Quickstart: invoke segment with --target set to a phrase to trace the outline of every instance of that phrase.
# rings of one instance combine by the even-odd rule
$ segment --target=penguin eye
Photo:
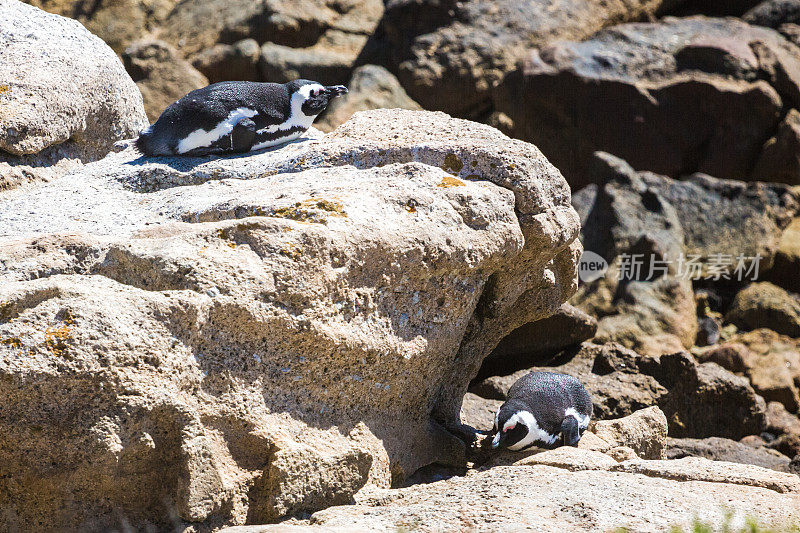
[[[310,94],[313,97],[319,96],[321,94],[321,90],[317,89],[313,89]]]
[[[512,424],[514,425],[509,425],[503,428],[503,431],[506,432],[513,430],[516,426],[516,424]]]

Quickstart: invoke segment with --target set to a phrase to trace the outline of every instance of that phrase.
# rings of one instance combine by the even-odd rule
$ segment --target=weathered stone
[[[3,53],[0,65],[0,115],[3,119],[0,134],[0,190],[13,188],[26,182],[52,179],[83,162],[95,160],[105,155],[117,140],[132,137],[147,124],[139,92],[110,48],[75,21],[51,14],[14,0],[1,0],[0,5],[0,49]]]
[[[594,172],[604,184],[594,190],[595,195],[585,194],[575,199],[576,208],[582,215],[582,239],[585,249],[599,255],[609,263],[609,268],[603,277],[582,284],[570,303],[598,318],[598,329],[595,337],[598,342],[615,341],[642,353],[655,355],[682,350],[694,345],[697,329],[696,307],[690,279],[678,272],[685,241],[682,220],[674,206],[660,195],[654,186],[649,184],[625,162],[608,154],[598,153],[594,161]]]
[[[149,39],[134,43],[123,51],[122,58],[126,69],[141,91],[148,118],[154,123],[166,107],[193,90],[207,86],[209,80],[189,63],[182,59],[175,49],[163,41]]]
[[[296,79],[311,79],[326,85],[339,84],[344,84],[350,77],[358,51],[366,42],[366,36],[340,36],[343,44],[334,44],[326,42],[318,43],[312,47],[302,48],[295,48],[268,42],[263,45],[260,52],[259,67],[263,79],[271,82],[284,83]]]
[[[605,26],[641,18],[654,13],[660,7],[677,3],[667,0],[637,0],[622,2],[586,2],[578,0],[560,0],[554,3],[549,0],[471,0],[462,2],[426,0],[393,0],[388,3],[378,34],[384,41],[382,48],[387,51],[392,68],[411,97],[425,108],[445,111],[459,116],[476,117],[486,113],[490,106],[491,87],[516,66],[517,60],[528,46],[540,47],[558,39],[583,39]]]
[[[724,461],[743,464],[749,464],[784,472],[790,472],[789,465],[791,459],[774,450],[762,447],[756,448],[742,444],[733,440],[715,437],[710,437],[703,439],[668,439],[666,445],[666,459],[679,459],[685,457],[701,457],[716,461]]]
[[[164,527],[172,509],[198,527],[243,524],[349,501],[364,485],[385,487],[432,463],[464,465],[465,445],[442,426],[455,424],[468,383],[491,348],[516,327],[554,312],[575,291],[578,222],[565,181],[533,146],[510,139],[488,126],[452,119],[441,113],[384,110],[360,113],[325,138],[312,131],[303,140],[270,150],[228,158],[143,158],[128,148],[49,184],[0,197],[0,432],[0,487],[8,512],[0,514],[0,528],[112,529],[121,515],[134,527]]]
[[[800,68],[800,50],[773,30],[732,19],[667,18],[656,23],[620,25],[601,31],[583,42],[564,42],[528,52],[520,67],[506,76],[495,92],[495,107],[513,120],[512,136],[536,143],[561,170],[575,189],[589,183],[589,163],[595,150],[607,151],[623,158],[636,168],[676,176],[700,172],[727,178],[749,179],[765,139],[769,138],[780,120],[783,105],[798,106],[798,72]]]
[[[776,435],[785,434],[793,434],[800,435],[800,418],[788,412],[783,404],[776,402],[770,402],[767,404],[766,417],[766,431],[771,432]]]
[[[385,68],[375,65],[364,65],[356,69],[347,85],[349,92],[344,96],[334,100],[324,115],[317,124],[318,128],[324,131],[331,131],[351,117],[355,112],[381,108],[398,108],[414,110],[422,109],[419,105],[410,98],[394,76]]]
[[[472,393],[468,392],[464,397],[461,407],[460,418],[461,423],[472,427],[478,430],[483,430],[487,431],[492,429],[494,424],[494,417],[497,411],[503,402],[498,400],[486,399]]]
[[[781,527],[791,519],[800,501],[796,488],[800,480],[797,476],[751,466],[715,462],[702,459],[685,459],[680,461],[630,461],[608,466],[612,470],[578,469],[574,459],[569,469],[542,465],[500,466],[466,476],[427,485],[377,492],[365,497],[357,505],[335,507],[312,514],[311,525],[319,528],[342,527],[380,531],[417,527],[433,530],[511,530],[526,528],[549,532],[582,530],[609,531],[622,527],[632,530],[668,530],[673,527],[690,528],[699,521],[714,525],[726,524],[734,530],[745,526],[747,520],[756,517],[761,527]],[[720,502],[736,501],[734,508],[723,507]],[[584,452],[587,464],[595,457],[591,452]],[[609,495],[613,495],[614,505],[609,505]],[[628,473],[626,469],[647,474]]]

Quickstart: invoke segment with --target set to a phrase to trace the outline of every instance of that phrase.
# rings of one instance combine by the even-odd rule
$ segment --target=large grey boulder
[[[0,190],[14,187],[24,182],[55,177],[77,163],[95,160],[105,155],[117,140],[135,136],[147,123],[140,93],[112,50],[76,21],[50,14],[15,0],[0,0]]]
[[[575,290],[578,221],[565,180],[533,145],[510,139],[488,126],[454,119],[440,113],[380,110],[360,113],[328,135],[311,132],[303,140],[271,150],[227,158],[143,158],[128,148],[36,190],[12,192],[0,199],[0,434],[6,435],[0,456],[0,491],[12,512],[0,514],[0,530],[33,524],[42,529],[76,529],[89,521],[98,529],[111,529],[119,516],[138,525],[163,522],[176,512],[181,520],[215,525],[270,521],[348,501],[364,486],[389,487],[425,465],[463,462],[465,446],[444,428],[457,422],[462,399],[484,356],[513,328],[553,313]]]

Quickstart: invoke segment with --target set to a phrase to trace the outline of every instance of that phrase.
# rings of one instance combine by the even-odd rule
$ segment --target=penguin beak
[[[326,92],[331,98],[340,96],[344,94],[348,93],[348,89],[343,85],[337,85],[333,86],[329,86],[325,87]]]
[[[498,431],[498,432],[494,437],[492,441],[492,449],[494,449],[498,448],[501,442],[501,438],[503,434],[503,433]]]

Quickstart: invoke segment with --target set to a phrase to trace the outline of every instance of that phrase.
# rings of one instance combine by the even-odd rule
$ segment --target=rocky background
[[[792,530],[800,519],[800,337],[800,0],[69,0],[0,0],[0,531],[304,531],[493,530],[650,530],[759,527]],[[282,148],[230,158],[143,158],[126,142],[180,95],[223,80],[285,81],[299,77],[350,87],[302,140]],[[533,368],[578,376],[592,394],[597,421],[576,448],[518,454],[489,454],[474,431],[487,430],[511,383]],[[601,274],[586,270],[590,258],[606,264]]]

